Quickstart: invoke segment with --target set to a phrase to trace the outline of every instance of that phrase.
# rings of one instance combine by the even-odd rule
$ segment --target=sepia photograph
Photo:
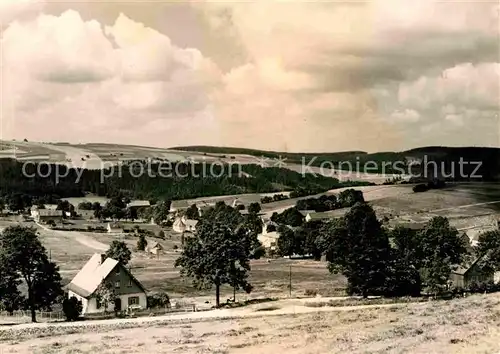
[[[0,0],[0,354],[279,354],[500,354],[500,0]]]

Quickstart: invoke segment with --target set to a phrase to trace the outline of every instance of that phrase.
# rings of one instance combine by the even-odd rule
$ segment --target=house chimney
[[[106,259],[107,258],[105,254],[101,254],[101,264],[103,264]]]

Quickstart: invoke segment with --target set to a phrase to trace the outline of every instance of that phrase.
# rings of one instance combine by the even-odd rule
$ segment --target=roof
[[[143,200],[134,200],[127,204],[127,207],[150,207],[151,205],[149,201]]]
[[[159,243],[156,241],[152,241],[148,244],[148,248],[152,249],[155,248],[163,249],[163,246]]]
[[[309,218],[312,220],[321,220],[328,219],[332,217],[331,215],[325,212],[312,212],[305,215],[309,215]]]
[[[95,253],[90,259],[72,280],[68,286],[68,289],[73,291],[83,297],[88,297],[94,293],[103,280],[107,278],[108,276],[119,263],[117,260],[110,258],[106,258],[104,262],[100,263],[102,258],[101,254]],[[124,266],[120,267],[125,270],[128,274],[138,285],[145,293],[145,290],[142,285]]]
[[[43,209],[38,209],[39,216],[44,216],[51,217],[62,216],[62,212],[61,210]]]
[[[482,254],[484,255],[475,258],[471,258],[465,261],[463,264],[459,265],[454,265],[451,272],[454,274],[463,275],[469,271],[472,268],[481,260],[487,256],[487,254]]]
[[[198,221],[199,220],[190,219],[186,219],[185,218],[184,223],[186,226],[195,227],[197,225]]]
[[[299,210],[300,213],[304,216],[308,215],[306,214],[312,214],[317,212],[314,210]]]

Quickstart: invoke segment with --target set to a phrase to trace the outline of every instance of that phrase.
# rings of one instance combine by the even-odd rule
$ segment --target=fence
[[[0,324],[16,324],[27,323],[31,322],[31,311],[26,311],[20,310],[18,311],[14,311],[11,315],[7,312],[0,312]],[[64,319],[64,314],[59,311],[53,311],[51,312],[47,311],[36,311],[36,318],[38,322],[46,322],[59,321]]]

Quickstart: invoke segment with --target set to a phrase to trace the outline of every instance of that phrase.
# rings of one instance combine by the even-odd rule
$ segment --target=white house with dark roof
[[[115,303],[119,306],[120,311],[125,311],[130,305],[139,306],[143,308],[147,308],[147,303],[146,290],[138,280],[129,272],[127,268],[114,259],[108,258],[100,254],[94,254],[79,272],[67,286],[68,294],[68,298],[73,296],[82,301],[83,308],[82,314],[98,313],[104,312],[104,308],[99,302],[95,293],[100,284],[106,281],[112,285],[116,298],[114,303],[108,304],[107,311],[111,312],[115,310]]]

